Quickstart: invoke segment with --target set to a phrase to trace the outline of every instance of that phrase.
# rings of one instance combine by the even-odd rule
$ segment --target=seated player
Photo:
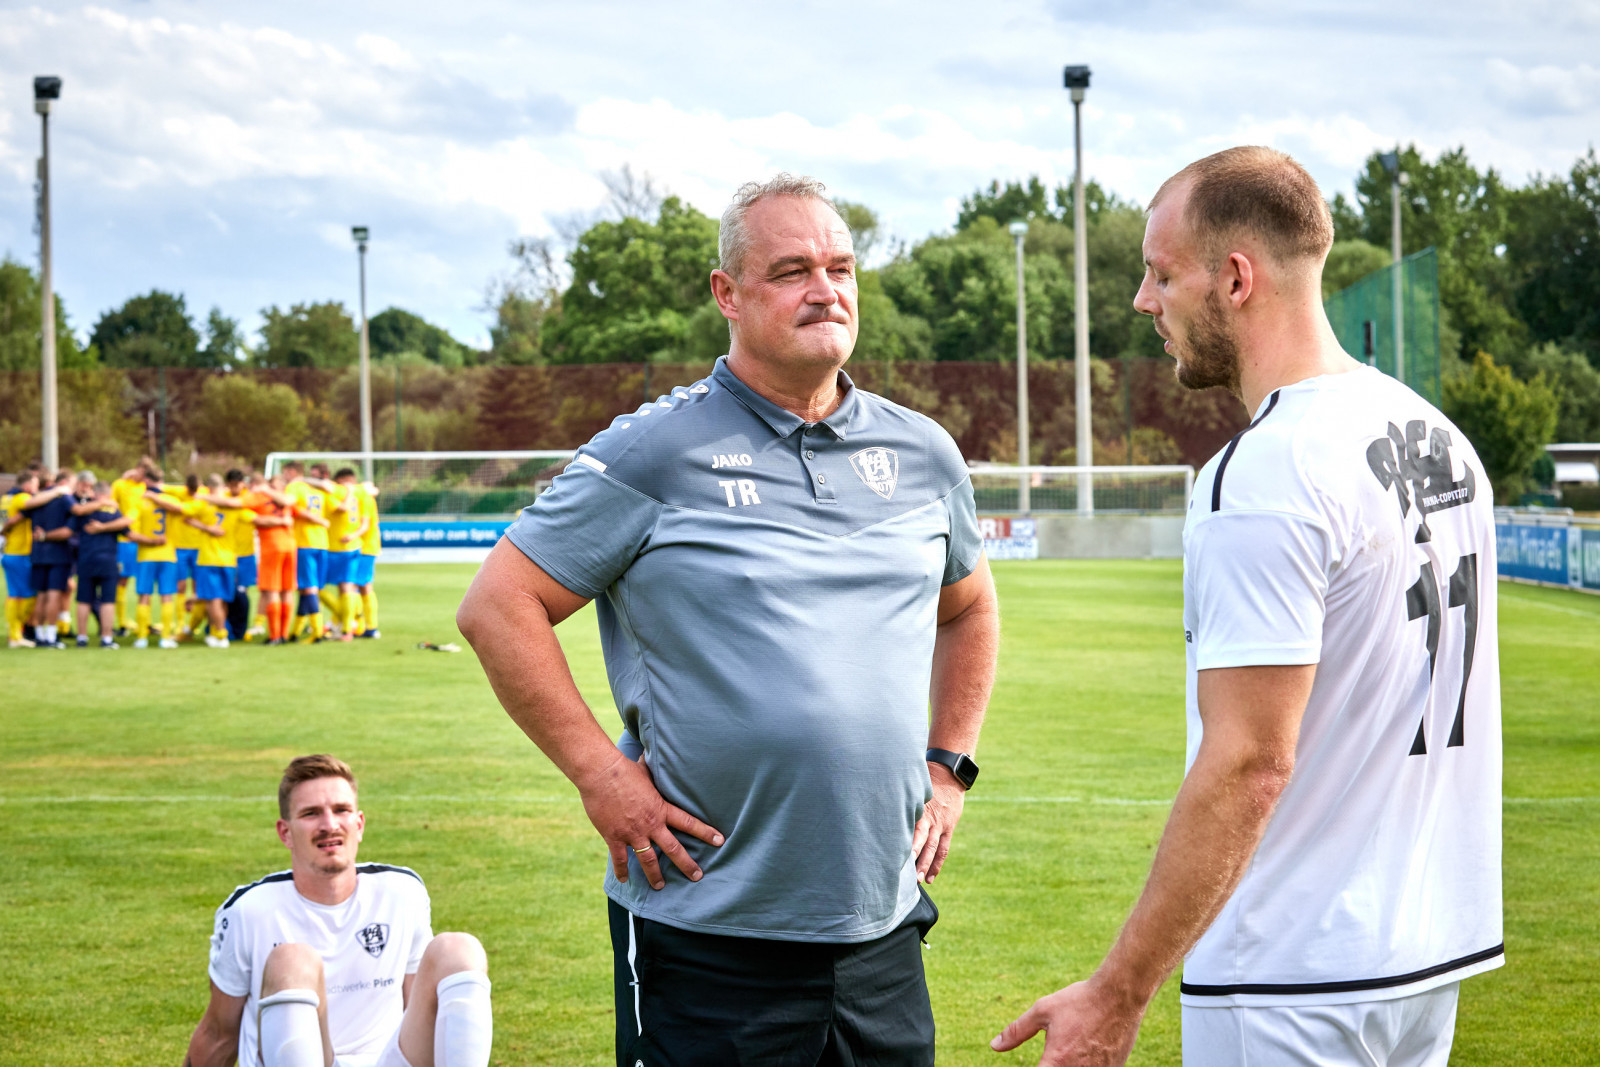
[[[99,482],[88,487],[93,496],[73,509],[72,526],[78,537],[77,568],[77,647],[87,647],[90,611],[95,613],[99,621],[100,647],[115,650],[116,613],[119,575],[118,564],[119,533],[128,529],[131,521],[119,511],[114,503],[110,484]]]
[[[39,489],[39,470],[31,467],[21,473],[12,489],[5,495],[3,509],[0,513],[0,529],[3,533],[3,547],[0,551],[0,566],[3,570],[7,590],[6,613],[9,647],[15,649],[35,647],[35,643],[24,634],[30,626],[35,607],[32,579],[32,523],[24,509],[29,500]]]
[[[210,951],[210,1001],[190,1043],[185,1067],[223,1067],[234,1062],[267,1067],[320,1067],[334,1063],[380,1067],[484,1067],[490,1060],[492,1017],[486,955],[475,937],[462,933],[431,934],[431,902],[420,878],[408,868],[355,862],[365,827],[351,768],[330,755],[310,755],[291,760],[279,785],[278,836],[290,852],[291,868],[236,889],[216,912]]]
[[[41,648],[64,649],[66,645],[58,639],[61,615],[68,614],[68,600],[73,561],[70,522],[73,499],[73,473],[62,469],[56,475],[51,486],[33,494],[22,506],[33,523],[32,544],[32,586],[37,598],[33,620],[37,646]]]

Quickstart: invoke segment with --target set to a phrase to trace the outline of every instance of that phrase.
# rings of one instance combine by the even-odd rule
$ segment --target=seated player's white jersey
[[[330,1034],[335,1053],[341,1057],[377,1056],[398,1028],[403,1014],[403,978],[415,973],[431,936],[431,903],[420,877],[406,867],[360,864],[356,891],[342,904],[331,906],[311,902],[296,892],[290,871],[282,871],[236,889],[217,911],[210,946],[209,977],[224,994],[248,997],[241,1026],[238,1062],[242,1065],[260,1064],[258,1021],[262,974],[267,955],[278,943],[304,943],[323,958]]]
[[[1240,886],[1185,961],[1182,1002],[1193,1005],[1309,1005],[1385,999],[1416,993],[1503,963],[1501,875],[1501,737],[1492,487],[1472,446],[1440,411],[1394,378],[1367,367],[1284,386],[1265,400],[1254,422],[1198,475],[1184,532],[1189,766],[1203,736],[1196,695],[1197,670],[1256,665],[1318,665],[1298,741],[1294,772]]]

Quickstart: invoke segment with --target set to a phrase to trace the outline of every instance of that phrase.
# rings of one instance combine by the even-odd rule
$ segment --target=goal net
[[[544,450],[538,451],[428,452],[371,452],[371,479],[379,488],[378,504],[382,516],[511,516],[531,503],[571,461],[576,450]],[[346,467],[363,476],[364,452],[273,452],[266,457],[265,472],[271,477],[292,459],[306,466],[324,462],[333,474]]]
[[[1035,514],[1046,513],[1153,514],[1184,514],[1192,490],[1195,471],[1191,465],[1075,466],[1013,466],[982,463],[968,468],[975,491],[977,510],[981,513]]]

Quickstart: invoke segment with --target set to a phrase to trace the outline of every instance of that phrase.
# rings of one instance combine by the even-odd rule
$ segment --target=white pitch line
[[[1518,595],[1514,595],[1507,598],[1517,603],[1538,607],[1580,617],[1594,621],[1600,621],[1600,613],[1592,612],[1551,603],[1532,598],[1525,598]]]
[[[275,805],[276,796],[170,795],[69,795],[65,796],[0,796],[0,805],[11,804],[226,804]],[[379,803],[520,804],[564,804],[577,802],[575,795],[388,795],[378,797]],[[972,796],[970,802],[991,804],[1042,805],[1089,805],[1169,807],[1173,801],[1167,799],[1060,796]],[[1574,804],[1600,801],[1600,796],[1568,796],[1564,797],[1502,797],[1506,804]]]

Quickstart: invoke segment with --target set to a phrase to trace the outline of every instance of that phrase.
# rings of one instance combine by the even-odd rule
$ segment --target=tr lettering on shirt
[[[754,481],[747,479],[719,480],[718,485],[725,491],[728,507],[745,506],[761,503]],[[739,498],[736,503],[735,494],[737,488]]]

